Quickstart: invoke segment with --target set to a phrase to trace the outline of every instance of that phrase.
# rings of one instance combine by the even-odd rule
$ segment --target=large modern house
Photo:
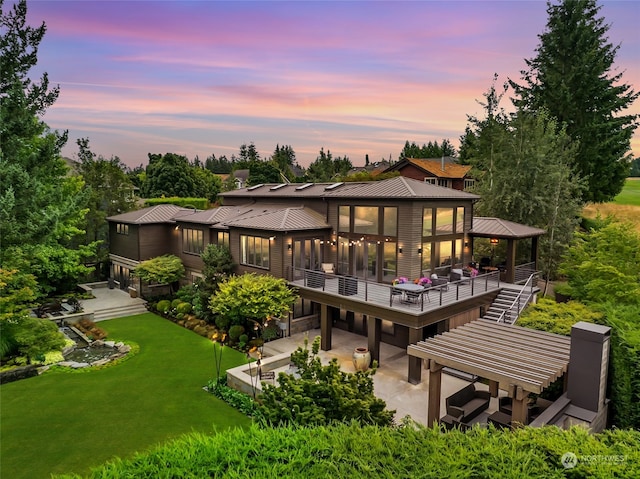
[[[478,195],[401,176],[376,182],[341,182],[329,184],[262,184],[222,193],[223,206],[203,211],[164,204],[109,217],[112,278],[122,288],[133,287],[144,296],[152,295],[155,286],[135,281],[130,274],[140,262],[167,253],[181,258],[186,270],[184,284],[201,277],[203,265],[200,254],[209,243],[229,246],[238,274],[249,272],[284,278],[299,291],[299,298],[288,318],[279,318],[288,333],[321,327],[321,349],[330,351],[333,327],[365,336],[372,359],[380,360],[380,343],[384,342],[408,349],[408,382],[419,383],[424,365],[429,372],[429,421],[438,419],[440,371],[445,366],[490,379],[491,395],[497,395],[498,387],[508,392],[513,401],[513,420],[527,423],[527,399],[531,393],[537,394],[568,371],[570,356],[585,356],[572,340],[509,325],[536,294],[537,240],[545,231],[497,218],[474,217],[473,208]],[[574,380],[574,391],[558,410],[550,408],[545,422],[577,420],[600,427],[607,420],[601,394],[591,403],[576,408],[577,398],[584,396]],[[578,330],[575,338],[595,336],[599,345],[606,341],[608,332],[588,330]],[[496,246],[502,253],[494,256]]]
[[[265,273],[284,278],[299,289],[301,298],[287,321],[289,331],[299,331],[321,323],[324,349],[331,348],[331,327],[337,327],[368,335],[372,355],[376,359],[380,341],[404,346],[482,316],[505,285],[523,282],[536,270],[536,239],[545,231],[494,218],[473,218],[473,205],[480,197],[469,193],[397,176],[385,181],[323,184],[268,184],[239,189],[222,194],[224,205],[204,212],[165,204],[110,217],[110,255],[113,279],[124,289],[132,284],[131,272],[139,262],[163,254],[175,254],[181,258],[186,268],[185,283],[201,277],[202,264],[200,254],[208,243],[228,245],[240,274],[246,272]],[[501,269],[486,263],[478,277],[462,277],[462,268],[482,258],[474,258],[474,242],[483,238],[506,243],[506,254]],[[417,296],[408,285],[392,285],[397,279],[406,278],[407,283],[434,276],[432,288]],[[144,296],[151,294],[153,285],[135,284]],[[529,239],[524,257],[516,246],[521,239]]]

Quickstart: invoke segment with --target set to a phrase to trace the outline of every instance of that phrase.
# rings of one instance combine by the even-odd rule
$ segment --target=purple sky
[[[61,95],[44,119],[54,129],[68,129],[70,140],[63,153],[74,158],[77,152],[76,138],[88,136],[93,151],[106,157],[117,155],[130,167],[147,162],[147,153],[176,152],[191,158],[237,154],[240,144],[254,142],[262,157],[271,155],[277,144],[291,144],[301,165],[306,166],[316,158],[321,147],[337,156],[347,155],[354,165],[363,165],[366,153],[372,162],[391,156],[396,159],[406,140],[421,143],[448,138],[457,148],[469,115],[483,115],[477,101],[491,84],[494,72],[500,75],[499,82],[518,77],[526,58],[531,58],[547,20],[545,1],[292,2],[82,1],[28,0],[28,23],[46,22],[48,29],[40,49],[37,72],[48,71],[51,82],[60,85]],[[640,4],[636,1],[603,1],[601,14],[611,26],[609,40],[620,45],[616,66],[637,92],[640,88]],[[640,134],[636,133],[632,144],[635,156],[640,156]],[[639,101],[629,112],[640,113]]]

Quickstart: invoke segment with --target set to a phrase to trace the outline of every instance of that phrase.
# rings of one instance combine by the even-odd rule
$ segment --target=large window
[[[456,233],[463,233],[464,229],[464,207],[457,207],[456,210]]]
[[[350,206],[339,206],[339,232],[350,232]]]
[[[449,234],[453,234],[454,208],[436,208],[436,235]]]
[[[266,269],[269,269],[270,246],[270,242],[268,238],[242,235],[240,237],[241,260],[242,264],[253,266]]]
[[[423,208],[423,231],[422,236],[432,236],[433,232],[433,208]]]
[[[396,207],[383,207],[383,227],[384,229],[383,234],[386,236],[397,236],[398,211]]]
[[[229,232],[223,231],[218,231],[217,236],[217,244],[220,246],[224,246],[229,247]]]
[[[202,230],[200,230],[185,228],[183,231],[183,252],[196,254],[200,254],[204,248],[204,234]]]
[[[423,274],[431,270],[431,242],[424,242],[422,246],[422,260],[421,267]]]
[[[361,234],[370,234],[375,235],[379,233],[379,226],[378,221],[379,207],[370,207],[356,206],[354,209],[354,232]]]

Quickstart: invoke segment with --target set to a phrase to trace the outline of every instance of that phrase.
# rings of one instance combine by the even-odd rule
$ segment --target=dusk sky
[[[28,0],[28,22],[34,26],[44,21],[48,28],[39,52],[39,62],[30,77],[48,72],[51,83],[60,85],[60,97],[44,118],[51,128],[69,131],[69,141],[63,155],[76,158],[76,138],[89,137],[92,150],[108,158],[115,154],[130,167],[147,163],[147,153],[176,152],[190,158],[238,154],[240,144],[254,142],[262,157],[271,155],[277,144],[292,146],[301,165],[308,167],[323,146],[335,156],[347,155],[354,165],[363,165],[366,153],[372,161],[398,157],[406,139],[421,144],[447,137],[457,149],[469,115],[483,115],[477,102],[491,85],[493,73],[498,73],[500,84],[508,78],[519,79],[525,58],[532,58],[547,21],[546,1],[285,2],[143,1],[84,1]],[[616,58],[616,71],[624,71],[623,81],[640,90],[640,3],[636,1],[601,1],[601,14],[610,25],[609,42],[621,45]],[[640,132],[636,132],[632,144],[635,156],[640,156]],[[640,101],[628,113],[640,113]],[[502,106],[511,107],[506,98]]]

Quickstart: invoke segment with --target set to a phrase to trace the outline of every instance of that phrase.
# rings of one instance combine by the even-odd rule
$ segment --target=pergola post
[[[499,383],[498,381],[490,380],[489,383],[489,390],[491,397],[498,397],[499,391]]]
[[[332,330],[332,320],[328,314],[328,308],[327,304],[320,303],[320,312],[321,334],[321,350],[326,351],[331,350]]]
[[[518,425],[516,424],[527,425],[528,423],[528,401],[529,393],[523,390],[522,387],[518,386],[513,388],[512,405],[512,425]]]
[[[427,425],[428,427],[439,421],[440,414],[441,392],[441,372],[443,366],[438,364],[433,360],[429,360],[429,373],[428,396]]]

